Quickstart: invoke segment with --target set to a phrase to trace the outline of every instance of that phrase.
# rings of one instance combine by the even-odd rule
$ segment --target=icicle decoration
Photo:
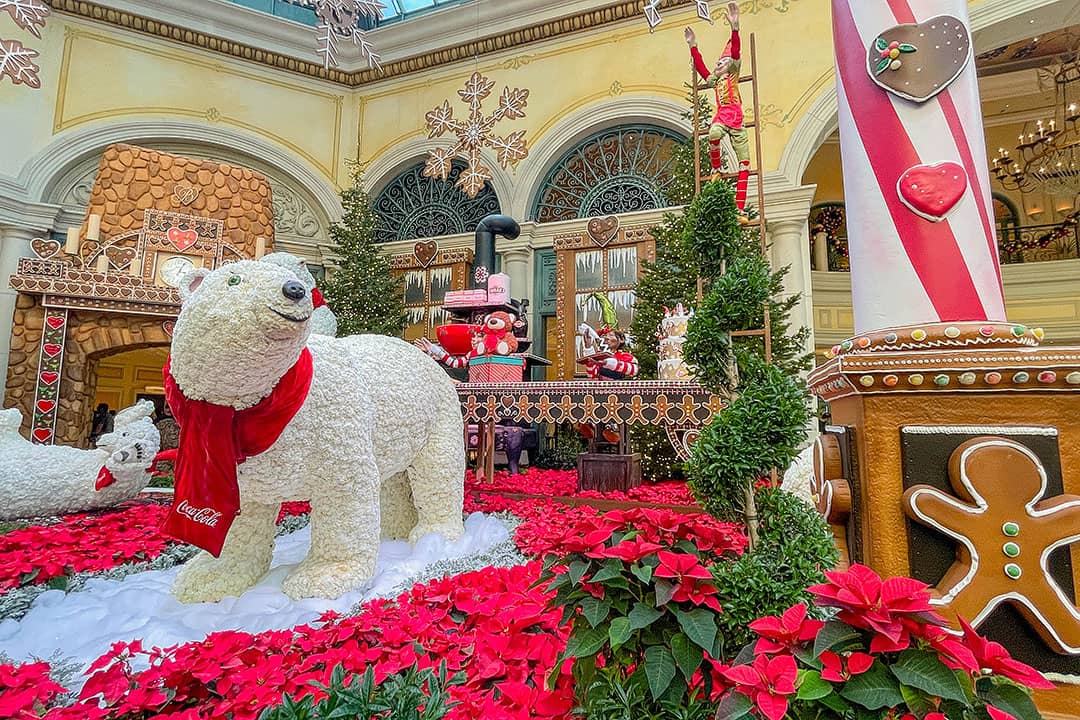
[[[634,285],[637,281],[638,258],[636,246],[610,248],[608,252],[608,286]]]
[[[578,252],[575,258],[576,278],[576,286],[578,290],[593,289],[603,287],[603,252],[597,249],[596,251]]]

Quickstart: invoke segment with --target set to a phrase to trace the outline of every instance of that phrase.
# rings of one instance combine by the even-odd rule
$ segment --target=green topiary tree
[[[378,220],[362,187],[360,176],[355,175],[352,187],[342,190],[343,219],[330,227],[330,236],[341,264],[329,277],[322,288],[323,295],[338,319],[338,331],[341,336],[364,333],[400,336],[405,329],[407,318],[404,306],[404,294],[401,279],[392,275],[389,257],[380,249],[375,236]]]

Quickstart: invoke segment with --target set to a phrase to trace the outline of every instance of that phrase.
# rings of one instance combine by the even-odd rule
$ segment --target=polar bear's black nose
[[[302,300],[307,294],[306,288],[298,281],[291,280],[284,283],[282,287],[282,292],[285,297],[291,300],[296,301]]]

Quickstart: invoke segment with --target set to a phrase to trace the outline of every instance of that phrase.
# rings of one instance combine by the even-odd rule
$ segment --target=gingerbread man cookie
[[[903,500],[905,512],[915,521],[928,526],[958,541],[957,558],[935,588],[938,597],[933,602],[953,614],[968,619],[975,628],[1002,602],[1012,603],[1055,653],[1080,656],[1080,611],[1048,573],[1046,566],[1051,551],[1080,540],[1080,496],[1064,495],[1042,500],[1046,490],[1046,473],[1039,459],[1027,447],[1001,437],[981,437],[962,443],[950,457],[949,474],[956,498],[924,484],[906,490]]]

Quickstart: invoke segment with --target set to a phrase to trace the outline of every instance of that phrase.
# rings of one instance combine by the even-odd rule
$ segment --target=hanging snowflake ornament
[[[339,43],[343,41],[350,42],[357,46],[371,68],[377,71],[381,70],[381,58],[367,38],[361,24],[364,19],[379,20],[386,5],[378,0],[285,0],[293,4],[313,9],[317,15],[316,37],[318,44],[317,52],[323,60],[325,69],[337,65]]]
[[[50,8],[44,0],[0,0],[0,10],[6,11],[20,28],[30,32],[37,38],[41,38],[39,27],[44,27],[46,18],[50,15]]]
[[[448,99],[425,115],[426,125],[431,139],[448,134],[457,135],[457,141],[451,148],[436,148],[431,151],[424,170],[425,176],[446,181],[451,171],[452,160],[459,156],[467,160],[467,168],[462,171],[456,184],[470,199],[474,199],[492,177],[490,169],[482,163],[481,151],[484,146],[496,150],[498,164],[505,170],[529,155],[523,129],[504,137],[491,134],[495,126],[501,120],[513,120],[525,117],[525,111],[529,90],[505,87],[500,96],[498,108],[488,117],[483,116],[482,103],[490,95],[495,83],[475,71],[457,95],[470,106],[468,119],[455,119]]]
[[[699,18],[713,24],[713,21],[709,5],[711,0],[695,0],[697,14]]]
[[[15,84],[24,84],[31,88],[38,89],[41,85],[39,77],[40,68],[32,60],[38,56],[38,52],[32,49],[24,47],[19,41],[0,39],[0,79],[6,76]]]
[[[649,0],[645,2],[643,8],[649,28],[650,34],[654,31],[656,27],[660,25],[662,21],[659,11],[659,5],[662,0]]]

